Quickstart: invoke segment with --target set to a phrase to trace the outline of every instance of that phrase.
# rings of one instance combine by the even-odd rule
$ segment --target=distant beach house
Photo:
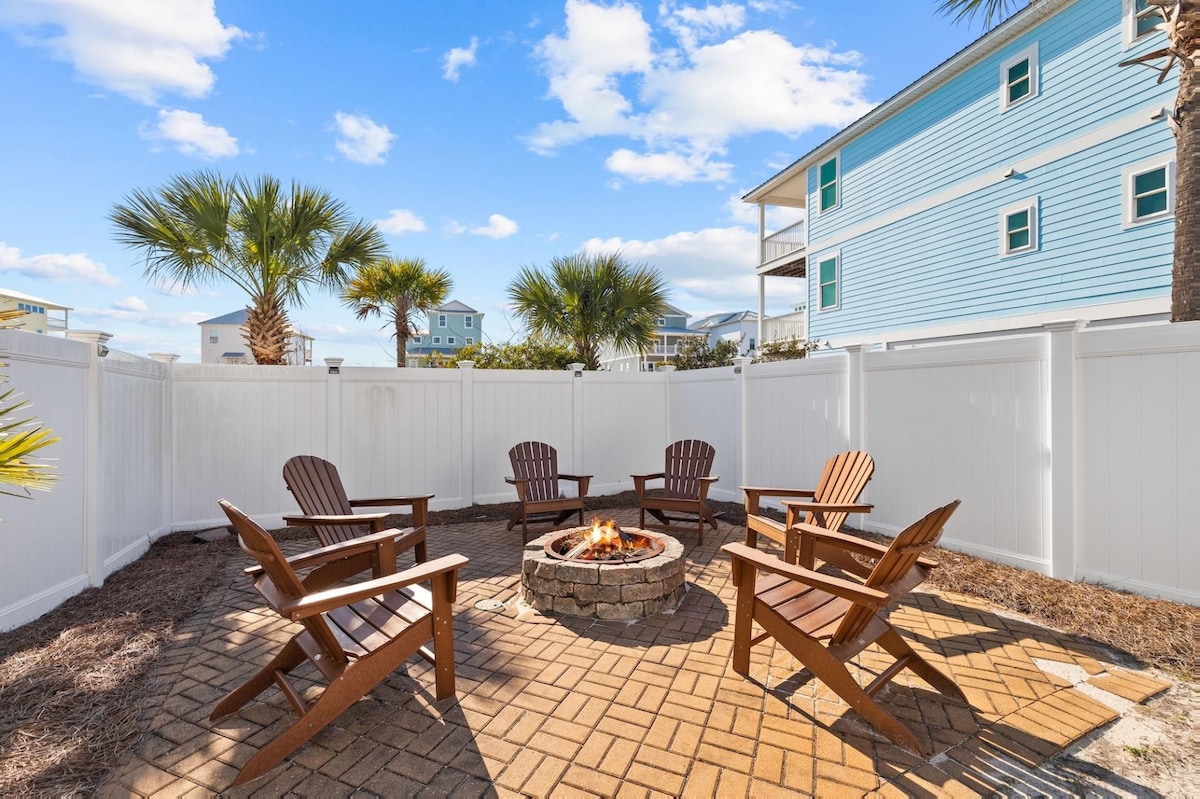
[[[406,354],[411,366],[425,365],[433,356],[449,357],[462,348],[482,341],[482,323],[484,314],[455,299],[428,314],[428,328],[409,338],[406,348]]]
[[[663,317],[658,318],[654,338],[654,343],[643,353],[619,351],[610,346],[604,347],[599,356],[602,369],[613,371],[653,371],[659,364],[668,364],[678,353],[681,342],[686,338],[707,335],[707,332],[689,329],[688,324],[691,315],[667,303]]]
[[[71,308],[57,304],[51,301],[12,290],[0,288],[0,310],[13,310],[22,311],[25,315],[5,326],[41,334],[66,332],[68,328],[68,315]]]
[[[254,364],[255,362],[242,330],[247,318],[247,311],[243,309],[200,322],[201,330],[201,363],[212,364]],[[313,338],[293,326],[286,365],[312,366],[313,358]]]
[[[1152,321],[1168,318],[1172,266],[1175,145],[1167,120],[1178,86],[1178,69],[1160,86],[1150,70],[1117,64],[1166,44],[1144,0],[1044,0],[1032,4],[746,195],[743,200],[761,206],[792,207],[807,218],[769,236],[760,221],[759,312],[765,307],[766,276],[806,278],[809,337],[841,345],[995,334],[1068,318],[1095,322]]]
[[[702,318],[688,325],[689,330],[705,333],[708,337],[710,346],[714,346],[720,341],[733,341],[739,343],[738,355],[747,355],[757,347],[758,339],[758,315],[751,311],[741,311],[737,312],[713,314]]]

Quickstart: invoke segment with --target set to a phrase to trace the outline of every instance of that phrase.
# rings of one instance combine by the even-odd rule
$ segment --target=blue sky
[[[106,214],[130,191],[157,187],[174,174],[200,169],[252,175],[264,172],[324,188],[364,219],[377,221],[394,255],[421,258],[454,276],[453,297],[485,313],[484,338],[503,343],[520,327],[505,307],[505,289],[517,270],[583,249],[618,249],[661,270],[671,287],[671,303],[695,315],[756,307],[757,211],[737,198],[960,49],[981,32],[935,14],[936,0],[871,4],[761,0],[703,5],[680,2],[464,2],[198,0],[0,0],[0,252],[0,286],[71,306],[71,327],[111,331],[113,347],[133,353],[172,352],[198,362],[201,320],[244,307],[245,296],[225,283],[178,295],[143,279],[140,257],[116,244]],[[344,356],[348,365],[389,365],[394,351],[378,321],[359,321],[333,296],[316,294],[291,319],[316,338],[315,356]],[[795,220],[771,216],[775,228]]]

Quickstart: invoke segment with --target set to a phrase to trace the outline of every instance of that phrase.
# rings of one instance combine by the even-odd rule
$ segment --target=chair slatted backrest
[[[715,458],[715,449],[709,444],[701,440],[680,440],[666,447],[664,477],[664,492],[667,496],[688,497],[699,497],[699,478],[706,477],[710,474]]]
[[[905,577],[921,556],[935,545],[940,538],[946,523],[961,503],[961,500],[956,500],[947,505],[936,509],[897,535],[883,556],[879,559],[865,582],[867,587],[885,590],[887,586]],[[852,639],[861,632],[875,615],[876,609],[861,605],[853,605],[832,637],[832,643],[837,644]]]
[[[874,460],[864,451],[849,451],[838,454],[826,462],[820,479],[814,493],[813,501],[840,504],[856,503],[874,472]],[[849,515],[845,512],[830,512],[824,514],[824,527],[835,532],[839,531]]]
[[[527,480],[525,501],[544,501],[558,498],[559,492],[557,453],[555,448],[542,442],[527,441],[516,445],[510,449],[509,455],[514,477]]]
[[[284,481],[305,515],[352,515],[353,511],[337,470],[331,462],[315,456],[301,455],[290,458],[285,464],[283,470]],[[326,546],[347,541],[364,535],[369,531],[366,525],[314,526],[321,545]]]
[[[223,498],[219,503],[237,534],[241,549],[257,561],[265,573],[256,579],[255,587],[276,612],[281,612],[279,601],[300,598],[309,593],[283,555],[273,537],[259,525]],[[344,663],[348,661],[345,653],[322,614],[299,620],[331,663]]]

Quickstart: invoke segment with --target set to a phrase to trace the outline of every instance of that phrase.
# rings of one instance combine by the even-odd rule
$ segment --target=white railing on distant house
[[[64,331],[68,329],[68,320],[67,311],[63,311],[59,313],[48,310],[46,316],[47,330]]]
[[[798,339],[804,340],[807,336],[806,313],[802,311],[789,314],[764,318],[762,328],[762,343]]]
[[[679,354],[679,345],[673,344],[664,345],[660,344],[649,348],[645,351],[647,355],[654,355],[673,356]]]
[[[763,239],[763,264],[768,263],[796,252],[803,249],[805,245],[804,220],[794,224],[768,236]]]
[[[1200,505],[1200,420],[1192,411],[1200,365],[1200,322],[1080,330],[1069,321],[1046,324],[1040,333],[894,350],[854,347],[800,360],[678,372],[505,371],[493,370],[270,367],[168,363],[100,357],[95,343],[0,329],[0,355],[10,382],[61,440],[45,450],[62,474],[52,493],[30,500],[0,495],[0,519],[8,556],[0,564],[0,631],[29,621],[141,555],[153,540],[172,530],[225,525],[215,502],[224,496],[271,527],[296,508],[279,475],[284,460],[296,454],[316,454],[337,462],[351,496],[433,493],[435,510],[512,501],[507,449],[530,438],[553,444],[565,472],[593,475],[591,494],[614,493],[632,488],[631,475],[654,467],[671,441],[699,437],[717,447],[715,500],[740,501],[739,485],[814,486],[828,457],[847,448],[870,451],[878,467],[865,499],[875,510],[851,521],[857,527],[892,534],[939,504],[964,500],[942,542],[948,547],[1067,579],[1082,579],[1200,604],[1200,538],[1193,533]]]

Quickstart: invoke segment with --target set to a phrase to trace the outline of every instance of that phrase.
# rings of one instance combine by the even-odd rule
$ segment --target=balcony
[[[807,338],[807,323],[805,310],[797,312],[763,319],[762,330],[762,344],[776,341]]]
[[[805,275],[805,221],[801,221],[768,236],[762,240],[759,274],[800,277]]]

